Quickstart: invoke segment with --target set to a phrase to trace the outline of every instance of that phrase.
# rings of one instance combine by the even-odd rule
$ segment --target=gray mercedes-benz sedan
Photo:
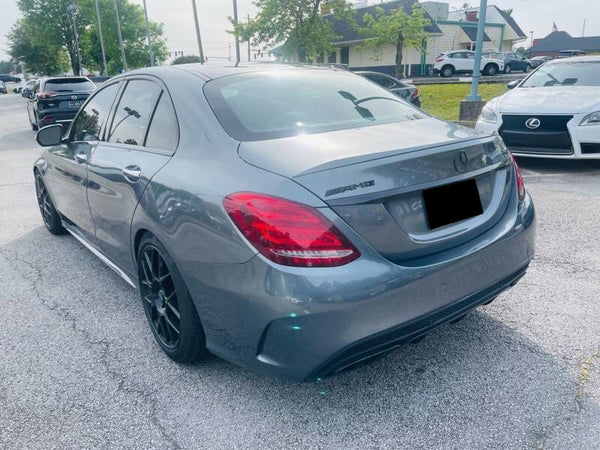
[[[142,69],[112,78],[90,96],[67,131],[55,124],[38,131],[37,141],[48,148],[34,166],[37,195],[45,226],[53,233],[69,232],[138,290],[152,332],[164,352],[178,362],[196,361],[208,351],[233,362],[270,375],[297,380],[308,380],[332,374],[408,342],[415,342],[439,325],[458,320],[479,305],[486,304],[521,278],[534,254],[534,209],[516,164],[500,139],[433,118],[365,79],[343,70],[296,65],[254,64],[227,67],[196,64]]]

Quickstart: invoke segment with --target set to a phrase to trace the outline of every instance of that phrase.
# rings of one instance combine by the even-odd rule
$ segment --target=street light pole
[[[478,90],[480,74],[481,61],[483,42],[484,31],[486,20],[487,0],[480,0],[480,10],[477,31],[476,45],[474,65],[472,80],[471,91],[470,95],[465,99],[468,101],[481,101],[481,98],[478,94]]]
[[[248,50],[247,48],[248,56],[248,62],[250,62],[251,58],[251,40],[249,37],[248,42]],[[248,23],[250,23],[250,17],[249,13],[247,17]]]
[[[121,57],[123,65],[123,70],[127,72],[127,65],[125,53],[123,45],[119,15],[118,7],[117,5],[117,1],[113,0],[116,16],[117,31],[118,35],[120,49],[121,53]]]
[[[240,60],[240,51],[239,38],[236,32],[235,36],[236,58],[236,65],[239,64]],[[235,25],[239,24],[238,23],[237,1],[238,0],[233,0],[233,13],[234,25]]]
[[[199,56],[202,64],[203,62],[204,64],[204,57],[201,39],[199,24],[197,13],[196,3],[195,0],[192,0],[193,12],[194,17],[196,34],[199,52]]]
[[[154,67],[154,57],[151,40],[150,35],[148,17],[146,2],[146,0],[143,0],[143,4],[145,19],[146,33],[149,50],[150,60],[150,65]]]
[[[73,75],[81,75],[82,66],[81,62],[81,58],[78,40],[78,35],[76,25],[76,21],[75,16],[78,9],[76,4],[71,4],[67,7],[67,11],[71,13],[73,25],[73,29],[75,41],[75,55],[77,63],[77,72],[79,73]]]
[[[98,25],[99,37],[100,41],[103,67],[103,73],[106,77],[108,75],[108,71],[106,61],[106,59],[104,43],[102,31],[100,15],[99,10],[99,5],[98,0],[95,0],[95,5]]]

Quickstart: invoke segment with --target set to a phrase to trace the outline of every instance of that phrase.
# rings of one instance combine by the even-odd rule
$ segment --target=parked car
[[[0,74],[0,81],[2,81],[5,83],[17,83],[21,82],[21,78],[14,76],[10,74]]]
[[[532,67],[535,68],[543,64],[548,61],[552,60],[554,58],[550,56],[537,56],[530,59]]]
[[[85,77],[53,77],[49,78],[44,78],[36,81],[32,90],[27,90],[27,96],[29,100],[27,104],[27,109],[30,123],[33,130],[54,123],[67,123],[71,121],[84,101],[95,88],[95,85]]]
[[[7,94],[8,92],[7,88],[4,82],[2,81],[0,81],[0,94]]]
[[[412,84],[405,83],[389,75],[377,72],[363,71],[357,71],[355,73],[366,78],[387,90],[413,104],[419,107],[421,106],[418,87]]]
[[[344,70],[304,66],[249,63],[236,66],[196,65],[154,67],[125,73],[106,82],[84,104],[64,137],[61,124],[41,128],[36,140],[47,148],[34,167],[38,200],[45,227],[56,235],[66,230],[137,289],[151,330],[163,352],[177,362],[200,360],[206,351],[266,374],[302,381],[332,374],[408,342],[418,340],[441,324],[457,320],[479,305],[488,303],[521,278],[534,254],[534,210],[518,168],[500,139],[433,118],[373,83]],[[62,267],[55,266],[56,277],[60,280]]]
[[[583,51],[579,50],[561,50],[563,51],[559,51],[556,57],[557,59],[568,58],[578,56],[584,56],[587,54]]]
[[[35,83],[36,79],[32,79],[28,80],[24,80],[20,82],[20,83],[13,87],[13,92],[18,93],[22,93],[24,88],[32,87]]]
[[[505,53],[503,60],[504,62],[504,73],[510,73],[514,71],[530,72],[533,66],[530,60],[517,52]]]
[[[588,56],[565,59],[558,59],[546,62],[523,80],[509,83],[510,91],[505,94],[490,101],[484,107],[476,125],[477,130],[489,133],[499,132],[512,154],[553,158],[600,159],[600,56]]]
[[[87,78],[94,83],[95,86],[98,87],[107,81],[112,77],[108,76],[88,76]]]
[[[449,77],[457,73],[473,73],[474,65],[475,52],[466,50],[455,51],[445,52],[441,54],[435,59],[433,69],[434,75],[440,74],[443,77]],[[504,63],[501,59],[489,58],[482,56],[480,68],[483,75],[494,75],[504,70]]]

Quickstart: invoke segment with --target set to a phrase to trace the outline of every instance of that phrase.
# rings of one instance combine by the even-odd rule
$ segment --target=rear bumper
[[[460,317],[474,308],[491,300],[521,277],[534,254],[535,234],[535,214],[531,200],[528,196],[517,209],[516,200],[509,207],[505,217],[494,227],[471,241],[432,257],[431,263],[417,266],[400,266],[384,259],[374,251],[361,247],[361,258],[345,266],[334,268],[301,269],[275,265],[259,255],[242,264],[182,264],[181,270],[204,325],[208,350],[230,361],[269,375],[297,381],[303,381],[334,373],[360,361],[409,341],[414,340],[442,324]],[[347,235],[352,235],[341,220],[335,224]]]
[[[45,109],[37,113],[38,122],[41,127],[57,123],[62,123],[69,124],[73,120],[79,109]]]

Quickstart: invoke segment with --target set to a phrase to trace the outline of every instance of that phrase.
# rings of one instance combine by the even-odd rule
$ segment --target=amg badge
[[[359,188],[363,188],[370,187],[375,185],[375,180],[364,181],[359,183],[345,186],[338,187],[331,189],[326,192],[325,196],[329,196],[342,193],[351,190],[355,190]]]

